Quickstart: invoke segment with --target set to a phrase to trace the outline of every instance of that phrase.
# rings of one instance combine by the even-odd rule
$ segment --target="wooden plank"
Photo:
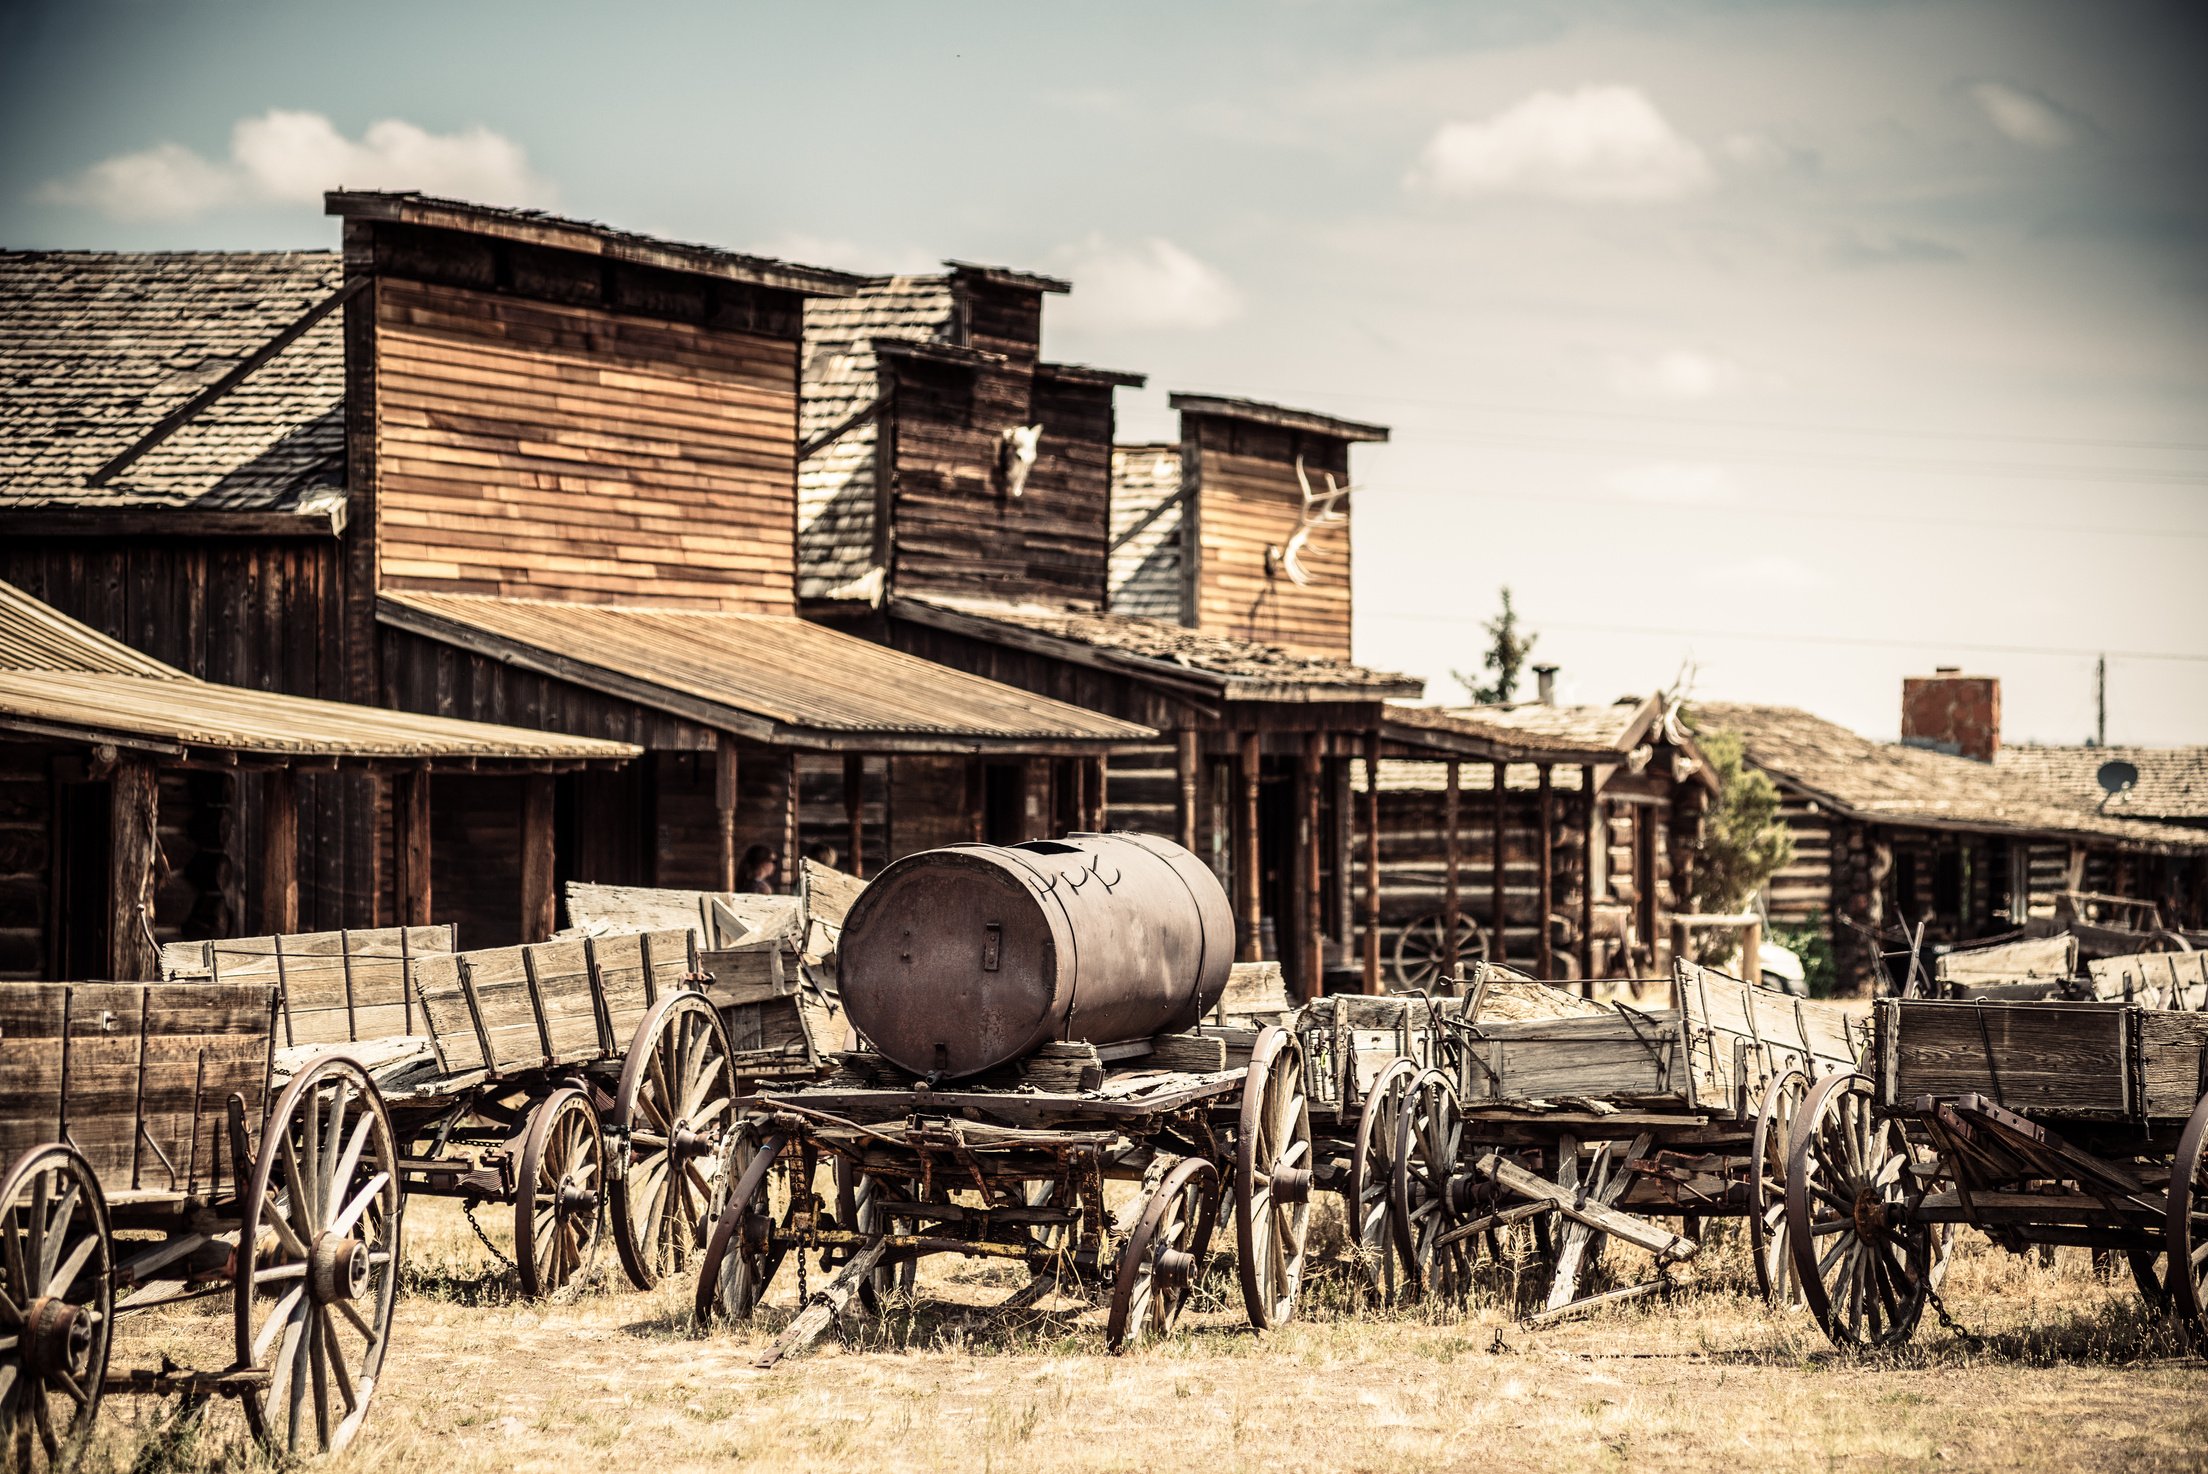
[[[1593,1100],[1639,1104],[1687,1104],[1686,1069],[1679,1057],[1679,1015],[1673,1010],[1641,1014],[1607,1013],[1577,1017],[1480,1024],[1479,1037],[1469,1051],[1463,1097],[1468,1108],[1484,1102]]]
[[[2139,1045],[2142,1112],[2150,1120],[2176,1120],[2188,1118],[2203,1095],[2208,1095],[2208,1013],[2145,1009],[2139,1014]]]
[[[1236,960],[1247,964],[1264,960],[1261,931],[1260,814],[1261,753],[1259,736],[1254,730],[1238,734],[1236,764],[1237,800],[1233,815],[1235,902],[1238,946]]]
[[[2128,1117],[2132,1105],[2129,1030],[2123,1005],[2050,1002],[1959,1002],[1918,999],[1880,999],[1876,1003],[1889,1057],[1879,1096],[1886,1105],[1904,1105],[1924,1095],[1947,1101],[1972,1092],[2022,1114],[2116,1118]]]
[[[407,958],[452,953],[454,934],[449,925],[311,933],[172,944],[162,950],[163,978],[180,982],[201,979],[282,984],[287,1045],[342,1043],[404,1035],[412,1030],[414,1008]]]
[[[108,881],[109,897],[109,975],[118,980],[148,979],[158,975],[158,945],[154,937],[156,868],[159,860],[157,773],[152,758],[127,752],[120,754],[112,768]]]
[[[292,768],[282,766],[264,774],[261,781],[261,841],[257,858],[258,894],[262,926],[271,934],[295,933],[299,928],[298,821],[298,785]]]
[[[535,773],[522,779],[520,879],[520,934],[524,942],[538,942],[551,935],[556,925],[557,888],[555,879],[554,780],[549,773]]]
[[[1579,1193],[1550,1183],[1501,1156],[1490,1153],[1478,1157],[1474,1169],[1524,1198],[1545,1199],[1555,1205],[1560,1212],[1602,1233],[1608,1234],[1640,1247],[1665,1261],[1690,1259],[1699,1251],[1695,1241],[1676,1235],[1650,1221],[1584,1200]]]
[[[2094,996],[2100,1000],[2136,1002],[2149,1009],[2208,1010],[2208,952],[2185,953],[2149,953],[2098,959],[2088,963]]]
[[[1936,959],[1935,974],[1939,981],[2019,981],[2032,978],[2069,978],[2077,973],[2078,947],[2075,936],[2066,933],[2044,938],[2024,938],[1997,944],[1951,951]]]

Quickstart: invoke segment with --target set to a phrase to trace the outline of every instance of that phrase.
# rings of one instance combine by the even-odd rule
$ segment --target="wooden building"
[[[1133,610],[1114,608],[1114,572],[1128,539],[1125,506],[1115,492],[1112,390],[1139,377],[1048,363],[1040,355],[1043,303],[1068,285],[1031,274],[953,263],[941,275],[880,279],[852,297],[815,299],[807,308],[805,461],[800,474],[800,591],[809,615],[888,646],[1152,728],[1164,739],[1114,757],[1107,773],[1109,823],[1173,835],[1207,858],[1236,899],[1241,957],[1279,959],[1296,989],[1315,993],[1328,969],[1358,965],[1378,985],[1377,951],[1360,957],[1365,918],[1354,841],[1349,764],[1376,752],[1389,698],[1419,695],[1422,683],[1351,663],[1346,510],[1307,540],[1300,582],[1278,561],[1305,510],[1295,471],[1299,456],[1322,492],[1326,469],[1345,482],[1349,444],[1385,436],[1377,427],[1240,401],[1179,399],[1196,456],[1217,475],[1188,526],[1208,517],[1203,553],[1181,563],[1188,603]],[[1153,516],[1136,535],[1156,544],[1165,522]],[[1193,497],[1175,470],[1169,498]]]
[[[560,774],[613,770],[638,754],[635,746],[234,688],[199,680],[66,617],[0,582],[0,978],[152,978],[163,942],[300,928],[299,788],[306,773],[354,773],[394,791],[381,844],[404,915],[425,919],[431,911],[432,788],[445,772],[496,773],[526,788],[548,792]],[[524,905],[550,906],[549,826],[526,835],[509,862],[520,871]],[[257,825],[243,823],[242,794],[254,795]]]
[[[2153,901],[2166,927],[2208,926],[2208,839],[2195,827],[2132,817],[2084,804],[2029,762],[2000,762],[1997,731],[1981,747],[1929,736],[1917,744],[1876,741],[1795,708],[1698,701],[1691,708],[1697,726],[1737,732],[1749,762],[1777,782],[1794,845],[1794,860],[1767,888],[1767,910],[1774,922],[1823,926],[1830,934],[1843,988],[1863,991],[1883,976],[1900,977],[1921,923],[1926,948],[1997,936],[2054,914],[2064,895],[2112,895]]]
[[[1544,702],[1492,706],[1392,709],[1379,776],[1382,946],[1390,960],[1440,937],[1546,979],[1663,975],[1672,963],[1673,916],[1685,910],[1695,842],[1716,789],[1712,770],[1661,694],[1602,706],[1559,706]]]
[[[974,832],[1023,837],[1087,814],[1103,758],[1151,730],[886,652],[797,617],[798,411],[804,301],[855,287],[847,276],[545,216],[401,194],[337,193],[327,203],[344,224],[342,252],[140,255],[29,252],[0,261],[0,574],[98,629],[191,674],[246,686],[630,742],[646,755],[622,772],[564,774],[550,792],[485,773],[436,777],[437,856],[506,856],[550,813],[556,878],[726,888],[748,847],[763,844],[789,876],[803,847],[833,843],[848,865]],[[339,771],[310,783],[305,925],[376,925],[397,908],[376,845],[389,794],[369,778]],[[437,860],[439,910],[484,946],[543,934],[552,914],[515,915],[511,866]]]

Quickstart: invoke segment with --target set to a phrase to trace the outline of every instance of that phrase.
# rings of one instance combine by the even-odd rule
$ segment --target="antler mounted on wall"
[[[998,473],[1000,488],[1007,497],[1016,499],[1022,496],[1026,479],[1037,458],[1042,424],[1009,427],[1002,432],[998,454]]]
[[[1313,530],[1319,526],[1346,523],[1347,515],[1339,504],[1354,488],[1349,485],[1337,486],[1331,473],[1322,471],[1327,490],[1322,493],[1313,493],[1303,461],[1300,455],[1296,461],[1296,472],[1302,495],[1302,506],[1297,526],[1285,544],[1268,547],[1266,554],[1268,573],[1283,572],[1298,586],[1307,586],[1311,579],[1300,563],[1299,557]]]

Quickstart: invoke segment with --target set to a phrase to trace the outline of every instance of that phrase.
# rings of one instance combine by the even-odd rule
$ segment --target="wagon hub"
[[[685,1160],[706,1154],[714,1149],[714,1142],[705,1135],[691,1129],[687,1123],[678,1122],[670,1137],[670,1151],[677,1160]]]
[[[93,1320],[78,1307],[58,1298],[44,1297],[31,1301],[25,1311],[23,1356],[27,1369],[44,1380],[59,1372],[79,1380],[88,1374],[93,1336]]]
[[[1276,1170],[1271,1177],[1271,1190],[1274,1200],[1285,1203],[1300,1203],[1308,1200],[1311,1193],[1313,1174],[1309,1169],[1289,1167]]]
[[[601,1197],[596,1191],[580,1187],[570,1183],[564,1183],[559,1187],[557,1209],[562,1215],[595,1215]]]
[[[1852,1217],[1857,1236],[1866,1242],[1883,1243],[1891,1238],[1890,1204],[1875,1191],[1866,1191],[1858,1194],[1853,1208]]]
[[[1154,1262],[1154,1274],[1157,1281],[1166,1286],[1176,1288],[1187,1285],[1192,1280],[1196,1264],[1196,1256],[1183,1250],[1161,1248],[1156,1254]]]
[[[764,1254],[771,1246],[773,1224],[769,1215],[758,1212],[747,1212],[743,1217],[741,1228],[741,1240],[748,1251],[755,1255]]]
[[[325,1234],[315,1240],[309,1259],[309,1289],[315,1300],[321,1303],[357,1299],[367,1291],[370,1278],[370,1259],[367,1244],[356,1237]]]

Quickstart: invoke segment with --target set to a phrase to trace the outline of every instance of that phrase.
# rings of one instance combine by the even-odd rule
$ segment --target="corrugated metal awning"
[[[814,750],[886,752],[1103,752],[1152,740],[1156,731],[959,671],[792,616],[511,599],[477,595],[387,592],[379,599],[378,619],[385,624],[759,741]]]

